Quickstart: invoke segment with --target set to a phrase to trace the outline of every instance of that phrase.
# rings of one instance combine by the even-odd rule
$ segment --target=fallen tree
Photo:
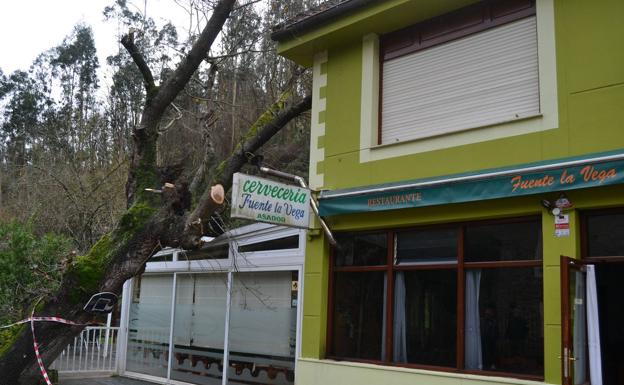
[[[296,101],[292,100],[292,88],[285,89],[279,99],[264,112],[249,129],[232,154],[220,164],[208,178],[209,183],[197,184],[205,186],[204,191],[190,191],[187,184],[174,180],[162,180],[156,161],[158,128],[167,109],[200,65],[233,9],[236,0],[219,0],[202,32],[186,56],[162,85],[156,85],[153,76],[140,51],[135,45],[132,33],[125,35],[121,42],[141,72],[147,95],[139,126],[133,132],[134,146],[126,185],[127,209],[112,232],[102,237],[87,254],[67,261],[60,289],[51,297],[42,299],[34,308],[35,315],[60,316],[81,323],[89,322],[93,317],[81,309],[93,293],[105,291],[119,293],[126,280],[141,273],[146,262],[154,252],[165,246],[181,247],[191,249],[199,247],[205,224],[223,202],[216,190],[228,191],[231,186],[233,174],[241,169],[260,148],[291,120],[310,108],[312,98],[308,97]],[[38,384],[41,378],[35,358],[30,328],[27,324],[7,330],[1,335],[3,342],[0,348],[0,377],[3,384]],[[49,365],[83,327],[41,322],[36,324],[36,334],[44,364]],[[162,187],[162,195],[145,190]]]

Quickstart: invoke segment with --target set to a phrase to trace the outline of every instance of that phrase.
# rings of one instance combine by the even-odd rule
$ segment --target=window
[[[141,289],[130,306],[129,315],[126,361],[126,367],[128,371],[157,376],[165,376],[168,369],[162,365],[167,362],[166,358],[169,350],[169,334],[171,319],[171,302],[173,282],[173,275],[149,275],[135,281],[135,288]]]
[[[329,358],[371,361],[384,364],[512,376],[539,379],[543,376],[542,248],[540,219],[523,218],[511,221],[482,222],[430,228],[336,235],[339,246],[332,252],[330,287],[330,305],[328,331]]]
[[[624,256],[624,213],[622,209],[612,209],[610,210],[592,212],[584,217],[587,236],[585,240],[585,255],[588,257],[617,257]]]
[[[135,279],[135,293],[141,290],[129,307],[129,313],[126,364],[127,371],[161,377],[168,382],[172,380],[201,385],[212,385],[221,384],[225,375],[227,384],[245,384],[286,385],[294,383],[297,341],[298,291],[299,271],[284,270],[278,271],[219,273],[176,273],[164,275],[144,275]],[[226,354],[229,358],[229,365],[224,371],[223,360]],[[226,312],[229,312],[229,323],[226,324]],[[232,289],[228,303],[228,287]],[[226,345],[226,326],[228,339]]]
[[[288,237],[272,239],[267,241],[258,242],[250,244],[244,245],[238,247],[238,252],[249,252],[266,251],[273,250],[296,249],[299,247],[299,235],[293,235]]]
[[[334,329],[334,351],[337,356],[374,360],[382,360],[384,356],[382,352],[385,327],[384,306],[386,287],[386,274],[383,265],[387,265],[387,237],[385,233],[374,233],[370,234],[337,234],[338,247],[335,251],[333,260],[338,269],[343,269],[341,274],[336,274],[333,284],[335,292],[342,294],[334,298],[334,324],[329,326]]]
[[[540,115],[537,33],[534,0],[506,0],[501,1],[486,1],[417,24],[381,37],[381,123],[378,144],[387,144],[431,137]]]
[[[228,243],[220,243],[222,244],[210,245],[199,250],[185,251],[178,256],[178,260],[186,260],[190,261],[195,260],[222,259],[228,259],[230,246]]]

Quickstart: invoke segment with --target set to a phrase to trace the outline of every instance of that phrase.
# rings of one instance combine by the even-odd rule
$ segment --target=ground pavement
[[[138,380],[114,376],[116,377],[89,378],[67,378],[65,379],[61,378],[60,385],[153,385],[153,383]]]

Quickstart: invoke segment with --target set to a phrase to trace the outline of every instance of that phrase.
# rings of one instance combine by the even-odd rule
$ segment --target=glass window
[[[129,314],[126,367],[128,371],[160,377],[169,381],[207,385],[221,385],[226,372],[229,384],[290,385],[294,383],[297,329],[299,277],[298,271],[277,271],[232,273],[229,333],[229,365],[224,370],[224,356],[226,325],[228,273],[205,273],[199,274],[183,272],[165,275],[145,275],[135,280]]]
[[[453,229],[433,230],[426,230],[402,232],[396,234],[397,241],[396,260],[396,264],[415,263],[441,263],[456,262],[458,253],[457,238],[458,228]]]
[[[259,383],[268,385],[277,384],[294,384],[297,314],[297,276],[290,271],[277,271],[279,272],[239,273],[234,275],[231,303],[229,340],[230,364],[228,371],[228,383]]]
[[[465,309],[465,369],[495,371],[539,375],[543,374],[543,359],[542,268],[512,268],[470,269],[466,271]]]
[[[261,251],[276,250],[291,249],[295,249],[299,247],[299,235],[294,235],[292,236],[261,242],[244,245],[238,247],[238,252],[252,252]]]
[[[374,234],[343,234],[337,235],[338,246],[335,250],[336,255],[335,260],[335,266],[366,266],[383,265],[387,263],[387,237],[386,233],[376,233]]]
[[[624,256],[624,213],[617,213],[615,214],[592,215],[587,217],[587,231],[588,257],[613,256]]]
[[[216,385],[221,384],[222,371],[218,368],[222,363],[223,357],[227,287],[227,274],[178,274],[177,283],[174,325],[174,347],[173,352],[174,356],[171,379],[199,384]]]
[[[507,223],[501,223],[480,225],[470,225],[466,227],[465,244],[465,253],[464,258],[465,262],[503,261],[522,260],[542,260],[541,227],[540,221],[536,221]]]
[[[129,317],[126,367],[128,371],[162,377],[167,375],[169,343],[169,335],[171,316],[171,300],[173,284],[173,275],[148,275],[141,278],[138,284],[140,288],[139,294],[135,298],[130,307]]]
[[[384,313],[385,293],[385,272],[336,272],[334,282],[333,347],[333,354],[340,357],[379,360],[383,359],[382,348],[382,342],[385,319]]]
[[[169,253],[163,253],[161,252],[154,255],[150,258],[149,262],[168,262],[173,261],[173,252]]]
[[[181,252],[178,256],[178,260],[182,261],[191,260],[223,259],[227,259],[229,256],[229,244],[225,243],[225,244],[211,246],[195,251],[191,251]]]
[[[334,252],[331,300],[334,308],[330,313],[330,356],[426,367],[442,367],[460,371],[480,371],[491,374],[515,373],[540,378],[544,373],[541,221],[521,219],[515,222],[503,221],[449,226],[445,228],[388,231],[374,234],[347,234],[338,239],[340,248]],[[380,255],[387,255],[386,251],[395,255],[395,263],[387,266]],[[388,236],[395,241],[387,249],[381,247]],[[386,275],[392,272],[392,291],[387,288]],[[458,356],[458,351],[464,353],[464,363]],[[358,245],[369,245],[359,253]]]
[[[456,270],[452,269],[444,270],[424,270],[397,272],[395,276],[395,300],[393,356],[395,362],[402,362],[451,367],[456,365],[457,291]]]

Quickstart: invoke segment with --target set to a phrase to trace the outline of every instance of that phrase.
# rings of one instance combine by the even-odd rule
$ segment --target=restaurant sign
[[[310,190],[295,186],[281,183],[266,179],[239,173],[233,175],[231,216],[237,218],[243,218],[292,227],[309,228],[309,216],[311,195]]]
[[[493,170],[476,174],[458,175],[444,178],[416,181],[400,184],[371,186],[367,188],[324,192],[319,199],[320,215],[327,216],[352,213],[381,211],[492,199],[612,185],[624,183],[624,156],[619,157],[607,157],[608,161],[603,158],[536,166],[529,166],[521,168]]]

